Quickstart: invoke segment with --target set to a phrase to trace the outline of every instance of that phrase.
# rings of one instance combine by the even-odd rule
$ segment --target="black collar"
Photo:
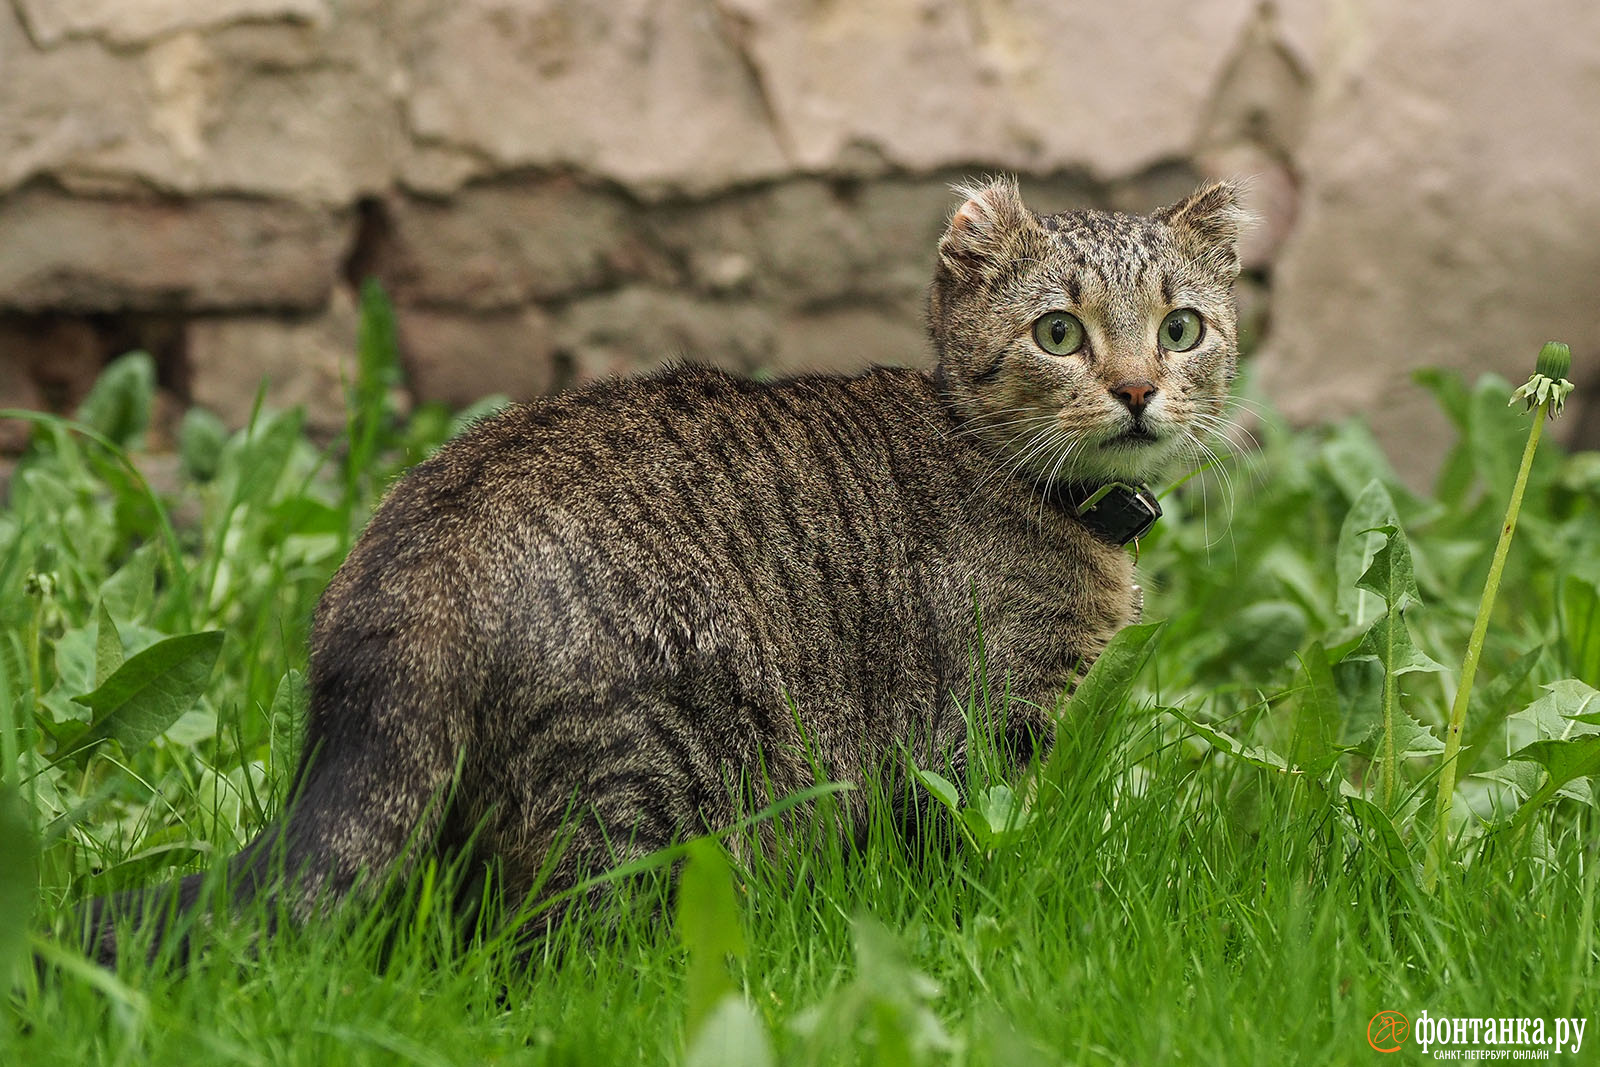
[[[1138,540],[1148,533],[1163,513],[1158,501],[1146,486],[1114,482],[1105,484],[1079,483],[1056,483],[1049,488],[1050,499],[1062,505],[1099,538],[1114,545],[1123,546]]]

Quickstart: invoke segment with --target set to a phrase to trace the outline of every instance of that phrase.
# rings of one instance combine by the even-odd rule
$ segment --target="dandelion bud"
[[[1540,408],[1552,419],[1561,416],[1566,398],[1575,387],[1565,376],[1570,373],[1571,359],[1569,346],[1561,342],[1551,341],[1544,344],[1538,357],[1535,373],[1512,394],[1509,404],[1513,405],[1520,401],[1524,402],[1528,411]]]
[[[1543,345],[1538,358],[1536,370],[1538,374],[1557,380],[1566,379],[1570,373],[1571,355],[1569,345],[1556,341],[1548,341]]]

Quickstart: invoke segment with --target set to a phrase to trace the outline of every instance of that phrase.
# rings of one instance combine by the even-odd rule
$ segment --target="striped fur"
[[[989,674],[1010,686],[1017,759],[1051,734],[1050,708],[1074,676],[1138,610],[1128,554],[1097,539],[1041,491],[1051,452],[1018,459],[1018,416],[1074,431],[1121,426],[1128,413],[1105,392],[1109,376],[1143,368],[1175,396],[1166,419],[1181,422],[1188,405],[1218,410],[1233,367],[1233,199],[1224,185],[1204,190],[1165,221],[1085,212],[1039,219],[1004,181],[969,190],[941,246],[929,316],[940,361],[935,375],[894,368],[760,384],[687,366],[507,409],[460,436],[397,483],[325,593],[312,632],[308,737],[289,813],[233,861],[235,893],[268,889],[273,854],[282,855],[302,911],[392,867],[413,837],[449,853],[475,832],[478,855],[496,860],[513,895],[530,888],[565,821],[571,837],[545,889],[560,889],[596,869],[734,820],[742,781],[767,801],[813,784],[812,753],[831,779],[859,781],[891,766],[908,747],[925,764],[964,761],[961,707],[972,681],[975,606],[982,613]],[[1206,351],[1159,365],[1149,339],[1175,287],[1216,322]],[[1104,347],[1072,367],[1032,345],[1029,326],[1042,309],[1075,309]],[[1076,465],[1052,473],[1147,477],[1182,450],[1164,441],[1157,459],[1083,440]],[[99,904],[92,920],[95,952],[115,957],[110,915],[149,901],[136,896]]]

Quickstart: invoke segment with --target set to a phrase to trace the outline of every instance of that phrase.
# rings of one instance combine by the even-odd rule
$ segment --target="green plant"
[[[1205,471],[1162,500],[1169,515],[1142,548],[1150,624],[1124,630],[1064,705],[1052,754],[1020,776],[985,757],[913,784],[931,803],[906,805],[895,781],[822,784],[710,842],[694,842],[577,889],[555,932],[527,958],[514,930],[521,913],[463,870],[427,864],[381,905],[297,923],[263,903],[205,929],[205,949],[180,970],[148,966],[135,953],[110,974],[83,960],[68,929],[76,900],[213,865],[277,810],[297,754],[307,620],[322,587],[387,481],[459,425],[438,407],[402,413],[389,397],[393,359],[375,290],[366,294],[366,372],[356,371],[349,439],[312,442],[299,415],[264,409],[233,433],[202,412],[184,417],[177,474],[162,478],[140,444],[155,378],[140,356],[115,365],[72,421],[36,415],[35,440],[12,474],[0,538],[0,970],[15,976],[0,1025],[0,1062],[454,1062],[937,1063],[1371,1062],[1363,1028],[1380,1007],[1477,1016],[1581,1014],[1599,978],[1600,814],[1587,753],[1600,731],[1600,457],[1541,447],[1528,464],[1515,553],[1506,555],[1456,756],[1449,854],[1438,870],[1459,891],[1429,894],[1420,872],[1439,820],[1439,762],[1456,690],[1424,661],[1451,662],[1467,644],[1527,428],[1505,405],[1506,382],[1425,375],[1457,438],[1427,494],[1400,479],[1361,423],[1294,432],[1267,417],[1247,468]],[[1010,703],[1003,677],[990,677],[979,644],[980,684],[962,693],[980,755]],[[602,911],[583,904],[601,881],[616,896]],[[675,900],[665,870],[683,861]]]
[[[1508,407],[1524,399],[1533,420],[1466,650],[1456,696],[1452,704],[1439,783],[1437,828],[1428,855],[1425,879],[1431,891],[1448,842],[1450,811],[1453,803],[1456,763],[1476,672],[1532,465],[1546,417],[1559,417],[1566,398],[1575,387],[1565,378],[1570,371],[1570,350],[1564,343],[1546,342],[1540,354],[1534,375],[1513,393]],[[1547,801],[1564,782],[1582,774],[1600,772],[1600,746],[1588,739],[1536,741],[1538,747],[1523,749],[1521,754],[1546,766],[1551,778],[1546,788],[1529,800]]]

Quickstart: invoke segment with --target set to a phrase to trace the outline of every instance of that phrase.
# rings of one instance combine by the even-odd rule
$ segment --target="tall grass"
[[[1064,711],[1058,746],[1043,764],[1013,775],[980,758],[960,782],[928,769],[909,802],[881,782],[838,783],[867,793],[870,818],[857,837],[837,832],[838,802],[827,791],[718,843],[699,842],[624,880],[602,915],[576,910],[530,956],[501,905],[459,872],[425,865],[379,907],[356,907],[261,938],[269,904],[205,926],[185,967],[153,965],[131,952],[111,974],[84,962],[67,932],[76,900],[214,865],[277,810],[296,755],[309,610],[385,484],[453,431],[453,416],[431,408],[403,417],[389,405],[394,357],[372,292],[346,441],[311,444],[296,413],[260,412],[236,434],[197,411],[185,420],[174,483],[154,493],[142,474],[153,374],[137,354],[112,367],[73,421],[40,416],[0,522],[0,969],[14,976],[0,1036],[0,1062],[482,1063],[953,1063],[1370,1062],[1366,1023],[1381,1008],[1453,1016],[1584,1016],[1596,987],[1597,815],[1593,777],[1558,778],[1549,747],[1600,734],[1600,548],[1591,533],[1600,507],[1600,456],[1541,451],[1530,471],[1519,536],[1482,652],[1438,892],[1421,878],[1453,678],[1444,668],[1464,646],[1526,425],[1504,409],[1505,383],[1428,376],[1458,438],[1433,493],[1421,496],[1397,477],[1360,423],[1299,434],[1268,421],[1250,468],[1233,471],[1231,496],[1208,474],[1165,499],[1169,517],[1142,548],[1152,624],[1125,632]],[[961,694],[978,742],[1006,713],[1003,683]],[[475,892],[488,906],[464,911],[456,899]],[[675,897],[666,859],[684,860]]]

